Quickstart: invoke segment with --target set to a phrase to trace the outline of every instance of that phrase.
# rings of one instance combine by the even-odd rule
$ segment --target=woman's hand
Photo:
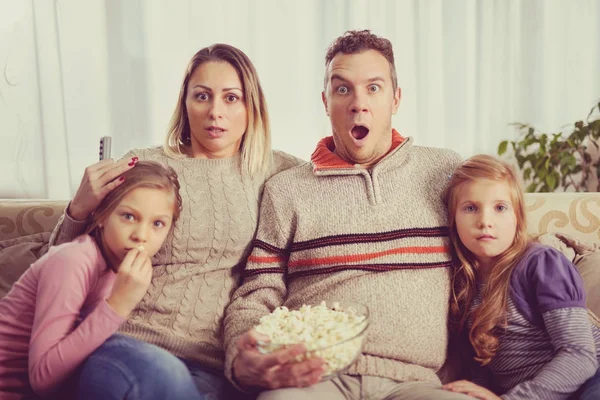
[[[110,296],[107,298],[107,302],[117,313],[126,318],[142,299],[146,293],[152,278],[152,266],[150,258],[145,250],[131,249],[120,264],[113,286]]]
[[[258,387],[270,389],[289,387],[306,387],[319,382],[324,371],[324,361],[320,358],[315,357],[299,362],[294,361],[296,356],[304,353],[305,349],[303,345],[296,345],[268,354],[261,354],[256,347],[259,341],[267,341],[268,337],[260,334],[254,330],[251,330],[240,337],[238,341],[238,354],[233,363],[233,374],[238,383],[245,387]]]
[[[112,159],[104,160],[90,166],[86,168],[79,187],[67,210],[70,217],[80,221],[87,219],[108,193],[125,181],[119,176],[134,166],[138,160],[137,156],[130,159],[123,159],[116,162]]]
[[[443,386],[444,390],[465,394],[480,400],[501,400],[501,398],[489,390],[474,383],[466,380],[461,380],[459,381],[452,382]]]

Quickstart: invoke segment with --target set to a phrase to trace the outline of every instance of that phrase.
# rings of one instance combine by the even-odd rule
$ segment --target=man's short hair
[[[398,86],[397,81],[397,76],[395,68],[393,49],[391,42],[387,39],[373,34],[368,30],[349,30],[339,37],[328,47],[325,60],[326,70],[324,82],[325,89],[329,78],[328,67],[332,60],[338,53],[351,54],[358,53],[367,50],[376,50],[385,57],[389,64],[394,92]]]

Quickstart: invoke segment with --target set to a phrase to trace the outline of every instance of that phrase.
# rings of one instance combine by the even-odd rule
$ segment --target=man
[[[443,391],[436,373],[446,358],[447,322],[451,264],[447,237],[446,214],[440,196],[448,177],[461,159],[452,151],[414,146],[412,138],[403,137],[391,127],[391,119],[398,109],[400,98],[391,43],[366,31],[350,31],[335,41],[327,51],[325,86],[322,99],[331,122],[333,135],[320,141],[309,162],[273,177],[265,186],[256,240],[244,274],[244,282],[234,295],[225,319],[226,374],[241,387],[276,389],[263,392],[258,399],[358,399],[362,398],[411,399],[466,399],[465,395]],[[299,363],[288,362],[303,349],[301,345],[267,356],[259,354],[254,346],[259,336],[250,329],[258,323],[259,318],[281,305],[296,308],[304,304],[317,304],[323,300],[359,302],[369,307],[371,323],[362,354],[346,373],[334,379],[318,383],[323,369],[322,360],[314,359]]]

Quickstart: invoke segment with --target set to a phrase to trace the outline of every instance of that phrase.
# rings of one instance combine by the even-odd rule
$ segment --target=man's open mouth
[[[366,127],[362,125],[355,125],[351,130],[351,135],[357,140],[361,140],[365,138],[369,133],[369,129]]]

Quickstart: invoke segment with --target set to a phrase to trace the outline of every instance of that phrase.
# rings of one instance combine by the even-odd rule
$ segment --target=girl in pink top
[[[14,285],[8,295],[0,300],[0,399],[21,399],[32,394],[32,390],[42,396],[53,394],[89,355],[114,333],[146,293],[152,277],[151,257],[159,250],[180,213],[181,201],[176,173],[170,168],[156,162],[143,161],[123,174],[120,182],[110,182],[105,189],[110,190],[94,214],[88,233],[77,238],[72,242],[51,248],[47,254],[34,263]]]

